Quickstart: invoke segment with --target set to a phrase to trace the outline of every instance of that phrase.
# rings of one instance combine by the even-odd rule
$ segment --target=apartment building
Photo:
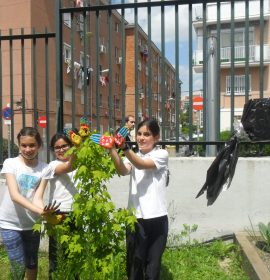
[[[75,15],[76,29],[75,38],[73,38],[74,46],[74,55],[75,81],[75,87],[76,95],[81,97],[77,101],[76,107],[77,117],[81,116],[85,103],[88,102],[88,106],[93,127],[95,127],[97,117],[100,117],[100,132],[109,131],[109,114],[112,114],[114,128],[120,126],[122,121],[121,107],[122,101],[121,88],[122,54],[121,42],[122,38],[120,30],[122,20],[120,14],[113,9],[111,19],[111,39],[111,44],[109,44],[109,16],[107,11],[100,11],[98,17],[92,12],[87,15],[85,19],[87,22],[86,45],[86,71],[82,71],[83,67],[84,53],[83,39],[84,34],[83,31],[84,19],[82,14]],[[70,13],[64,13],[64,37],[63,35],[65,69],[64,76],[64,84],[65,120],[65,126],[71,126],[72,117],[70,113],[73,105],[72,92],[74,76],[71,71],[72,45],[72,19]],[[84,100],[84,75],[87,75],[87,82],[88,100]],[[70,6],[72,1],[65,1],[65,4]],[[100,4],[106,4],[108,1],[100,1]],[[110,98],[109,93],[110,89],[113,94]],[[97,32],[97,23],[98,25],[98,35]]]
[[[153,42],[149,45],[147,35],[139,26],[138,31],[138,38],[136,43],[135,40],[135,26],[132,24],[127,24],[125,29],[126,45],[126,113],[135,115],[135,104],[136,100],[135,95],[136,88],[135,86],[137,81],[137,84],[139,99],[138,110],[139,120],[150,117],[154,117],[162,124],[162,109],[165,110],[165,120],[163,124],[165,129],[165,134],[168,139],[170,136],[170,131],[175,129],[175,123],[176,119],[175,114],[175,69],[165,57],[164,62],[164,76],[165,92],[162,92],[161,62],[162,58],[161,52]],[[135,51],[136,47],[138,51],[138,55],[137,68],[135,65]],[[138,81],[135,80],[135,71],[137,71]],[[152,115],[150,116],[149,107],[152,109]],[[149,97],[151,94],[151,104],[149,104]],[[162,95],[164,96],[162,100]]]
[[[248,32],[248,37],[249,59],[248,64],[249,74],[248,84],[245,79],[246,69],[246,34],[246,17],[245,12],[246,10],[245,1],[234,1],[234,64],[235,73],[234,84],[234,117],[240,119],[245,101],[246,84],[248,85],[249,98],[260,98],[260,5],[260,0],[249,1]],[[231,10],[231,2],[222,2],[220,5],[220,92],[220,125],[221,131],[226,130],[230,130],[231,102],[231,48],[232,44],[231,39]],[[270,79],[269,70],[269,48],[270,44],[269,29],[269,0],[263,0],[263,44],[263,85],[264,83],[263,93],[264,97],[270,97],[270,92],[269,83]],[[203,69],[203,11],[201,5],[197,5],[194,9],[194,13],[193,26],[195,30],[197,44],[193,59],[193,68],[196,73],[201,73]],[[206,24],[207,36],[217,36],[217,3],[208,3],[206,11]]]
[[[45,115],[45,109],[46,98],[45,89],[45,80],[44,45],[37,41],[35,47],[30,40],[26,40],[1,41],[1,82],[2,106],[12,106],[12,110],[14,117],[14,133],[16,136],[18,131],[22,126],[22,108],[25,107],[24,116],[28,126],[33,125],[34,111],[34,98],[33,91],[38,92],[38,102],[37,106],[39,110],[38,114]],[[28,0],[16,1],[8,1],[0,0],[0,24],[1,36],[10,35],[16,36],[21,34],[44,33],[46,25],[48,33],[55,31],[54,12],[55,10],[55,4],[53,0],[41,1],[32,1]],[[48,41],[49,50],[48,64],[50,68],[48,90],[51,98],[49,107],[54,108],[54,114],[51,115],[49,122],[53,123],[55,119],[55,98],[52,97],[55,95],[55,86],[56,82],[55,77],[55,41]],[[36,50],[36,60],[34,66],[31,56],[34,47]],[[5,125],[3,125],[3,137],[7,139],[7,130]],[[33,82],[33,68],[37,68],[35,84]]]
[[[122,38],[122,17],[116,10],[112,10],[111,17],[107,10],[100,10],[98,15],[94,12],[87,12],[85,19],[82,13],[67,13],[63,14],[62,43],[63,55],[63,79],[64,127],[71,127],[79,125],[79,120],[87,107],[88,116],[92,121],[92,125],[95,129],[99,117],[101,132],[108,131],[110,127],[110,118],[113,118],[113,128],[120,126],[123,120],[122,106],[123,102],[121,72],[125,62],[125,97],[126,107],[125,114],[135,114],[135,78],[134,55],[135,51],[134,38],[134,26],[130,25],[125,21],[125,61],[123,61]],[[49,117],[46,122],[51,124],[51,135],[55,132],[55,125],[57,118],[57,110],[56,67],[56,43],[54,38],[48,42],[49,50],[37,40],[34,45],[32,40],[24,40],[23,49],[24,60],[22,60],[21,40],[14,41],[11,50],[9,41],[2,43],[2,79],[3,105],[9,104],[12,95],[14,119],[14,136],[23,125],[22,101],[24,102],[26,121],[26,125],[33,125],[34,119],[34,114],[41,116],[46,114],[46,110],[49,110]],[[147,34],[139,27],[138,89],[139,93],[139,119],[149,117],[147,98],[150,89],[152,93],[152,115],[162,122],[161,115],[162,106],[166,109],[166,126],[172,129],[175,125],[175,92],[174,88],[175,78],[175,71],[172,65],[165,59],[165,96],[166,104],[162,104],[161,91],[161,53],[154,43],[150,44],[151,51],[147,50],[148,44]],[[54,33],[56,29],[55,22],[55,0],[34,0],[8,1],[0,0],[0,23],[1,35],[31,34],[49,32]],[[62,0],[62,7],[67,8],[86,5],[91,5],[91,1]],[[151,67],[152,78],[150,87],[148,78],[149,70],[149,59]],[[107,4],[107,0],[100,0],[99,5]],[[48,60],[46,63],[44,55],[48,51]],[[34,62],[32,54],[34,50],[36,52]],[[48,71],[48,80],[44,78]],[[20,11],[19,17],[15,11]],[[87,94],[85,99],[85,86]],[[33,109],[35,103],[37,110]],[[6,129],[3,136],[6,137]],[[12,51],[12,62],[10,57]],[[33,92],[37,93],[35,98]],[[21,97],[25,94],[25,98]]]

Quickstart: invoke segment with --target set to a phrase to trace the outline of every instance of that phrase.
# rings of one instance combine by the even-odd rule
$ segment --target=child
[[[151,279],[155,280],[159,279],[161,260],[166,244],[168,232],[168,222],[165,193],[166,193],[166,185],[168,173],[168,154],[166,150],[157,148],[156,145],[159,140],[160,134],[160,129],[157,121],[153,119],[145,120],[138,124],[136,140],[139,148],[139,153],[134,153],[126,144],[122,149],[126,158],[123,161],[114,147],[109,150],[111,156],[118,173],[123,176],[129,174],[131,175],[128,207],[135,208],[137,220],[135,227],[135,232],[127,231],[126,243],[127,247],[127,271],[129,280],[136,280]]]
[[[49,202],[52,203],[52,201],[57,201],[57,203],[61,203],[59,208],[61,213],[68,213],[72,210],[73,196],[78,192],[74,184],[74,180],[75,170],[65,174],[61,174],[57,176],[50,180]],[[70,157],[66,157],[65,154],[72,145],[71,140],[63,133],[57,133],[52,137],[50,146],[56,158],[57,159],[53,161],[49,164],[54,170],[57,166],[61,166],[61,164],[70,160]],[[57,250],[57,239],[50,235],[49,240],[49,271],[50,279],[52,272],[56,270]]]
[[[47,181],[51,176],[51,172],[47,164],[38,160],[38,154],[39,150],[42,146],[42,139],[37,129],[30,127],[26,127],[21,130],[17,136],[19,148],[19,157],[5,159],[1,173],[5,174],[7,187],[0,205],[0,231],[3,242],[8,254],[11,266],[12,279],[24,279],[25,273],[28,280],[36,279],[37,275],[38,259],[38,251],[40,240],[40,233],[32,230],[33,225],[40,216],[46,214],[46,211],[50,211],[51,207],[46,207],[45,211],[42,198]]]

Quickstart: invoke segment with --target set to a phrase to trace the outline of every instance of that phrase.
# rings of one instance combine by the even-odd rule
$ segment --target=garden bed
[[[244,232],[239,233],[235,234],[235,242],[240,245],[244,261],[243,262],[243,266],[246,272],[252,280],[269,280],[270,278],[270,269],[269,271],[270,263],[270,254],[262,250],[257,246],[248,233]]]

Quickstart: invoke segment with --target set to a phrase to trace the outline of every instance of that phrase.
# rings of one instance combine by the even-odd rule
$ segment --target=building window
[[[64,23],[67,27],[71,28],[71,14],[69,13],[64,13],[64,18],[63,16]]]
[[[234,94],[237,95],[244,95],[245,93],[245,75],[237,75],[235,76],[234,77]],[[229,95],[231,94],[231,76],[226,76],[226,94]],[[250,94],[251,88],[251,75],[249,75],[249,88],[248,90]]]
[[[64,61],[67,62],[71,60],[71,46],[65,43],[64,44]]]
[[[72,87],[67,85],[65,85],[64,100],[64,101],[71,102],[72,102]]]
[[[80,98],[81,96],[80,100],[81,98],[81,103],[83,106],[84,102],[84,92],[82,90],[80,96],[81,94]]]
[[[115,102],[114,106],[115,104],[115,109],[120,110],[120,99],[116,98],[115,98]]]
[[[244,61],[245,59],[246,54],[245,43],[245,29],[243,28],[236,28],[234,34],[234,47],[235,45],[234,53],[234,57],[236,61]],[[221,52],[220,54],[221,62],[229,62],[231,59],[231,30],[229,29],[223,29],[222,31],[221,29],[220,42]],[[255,55],[255,32],[254,27],[251,26],[249,29],[248,40],[249,38],[249,55],[251,59],[254,59]],[[200,41],[198,38],[199,45],[201,50],[202,48],[202,38],[201,36]],[[212,35],[216,36],[216,30],[212,30],[211,33]]]
[[[118,73],[115,73],[115,82],[116,84],[120,84],[120,77]]]
[[[116,21],[115,26],[115,32],[119,32],[119,25]]]

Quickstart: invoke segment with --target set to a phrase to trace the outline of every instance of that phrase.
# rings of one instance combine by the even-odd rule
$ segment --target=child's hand
[[[117,133],[115,137],[114,136],[115,144],[116,148],[120,148],[124,145],[125,141],[125,139],[121,134]]]
[[[56,204],[56,200],[55,200],[51,203],[50,203],[44,207],[42,215],[50,214],[54,214],[60,211],[58,210],[60,209],[58,209],[61,204],[62,203]]]
[[[100,146],[105,147],[103,148],[109,149],[113,147],[115,142],[115,139],[113,137],[104,135],[102,137],[101,135],[100,142]]]
[[[63,214],[58,214],[46,213],[42,215],[44,216],[43,217],[46,222],[53,225],[56,225],[60,223],[65,219],[65,215]]]
[[[91,140],[95,143],[107,149],[111,149],[114,145],[115,144],[115,140],[114,137],[105,135],[97,134],[92,134],[90,137]]]

